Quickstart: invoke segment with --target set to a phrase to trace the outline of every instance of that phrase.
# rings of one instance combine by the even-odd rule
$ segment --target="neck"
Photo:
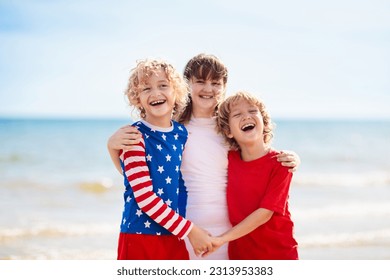
[[[264,156],[269,153],[270,147],[264,143],[258,143],[260,144],[248,145],[240,145],[241,153],[241,157],[243,161],[250,161],[258,159]]]
[[[148,123],[154,126],[162,128],[168,128],[172,125],[170,116],[166,116],[168,117],[152,118],[148,118],[147,116],[144,120]]]
[[[193,109],[192,114],[195,118],[210,118],[214,117],[214,110],[195,109]]]

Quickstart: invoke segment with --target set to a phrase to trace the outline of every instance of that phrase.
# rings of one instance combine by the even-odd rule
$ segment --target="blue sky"
[[[205,0],[191,1],[170,0],[158,1],[129,1],[58,0],[54,1],[0,0],[0,116],[45,117],[126,117],[131,112],[123,96],[129,71],[138,59],[149,57],[167,59],[181,71],[192,56],[202,52],[215,54],[221,58],[229,68],[228,94],[238,90],[246,90],[257,94],[264,99],[272,116],[282,118],[357,118],[361,119],[390,118],[390,2],[377,0],[367,1],[352,0],[306,1]]]

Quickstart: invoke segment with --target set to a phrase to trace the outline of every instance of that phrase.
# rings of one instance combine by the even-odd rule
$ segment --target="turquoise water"
[[[129,121],[123,120],[58,120],[0,119],[0,253],[0,259],[116,259],[116,245],[122,208],[122,179],[112,165],[106,149],[107,138],[118,128]],[[390,127],[390,121],[320,121],[276,120],[274,147],[278,149],[293,150],[300,155],[302,162],[294,176],[291,194],[291,210],[296,226],[296,237],[300,245],[301,259],[390,259]]]

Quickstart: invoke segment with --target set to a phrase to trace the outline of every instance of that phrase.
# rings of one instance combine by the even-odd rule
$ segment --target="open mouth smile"
[[[245,132],[248,131],[253,130],[255,128],[255,124],[251,123],[250,123],[243,125],[241,128],[241,130]]]
[[[212,95],[199,95],[200,98],[207,99],[212,99],[215,97]]]
[[[156,100],[149,103],[151,106],[157,106],[165,103],[167,101],[165,100]]]

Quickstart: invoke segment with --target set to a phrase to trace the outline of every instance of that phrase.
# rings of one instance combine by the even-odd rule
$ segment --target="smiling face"
[[[189,93],[190,99],[188,104],[181,114],[179,115],[178,120],[183,123],[188,123],[192,116],[200,118],[209,118],[217,116],[217,111],[220,99],[224,98],[228,76],[228,72],[227,68],[219,58],[213,55],[201,53],[190,59],[185,66],[183,75],[188,84],[191,92]]]
[[[241,91],[225,99],[219,106],[217,123],[218,129],[224,136],[231,148],[237,150],[243,145],[250,145],[257,144],[269,146],[273,136],[272,132],[273,128],[273,124],[264,104],[259,98],[247,92]]]
[[[230,132],[226,135],[230,138],[234,138],[240,146],[244,144],[246,145],[256,143],[264,143],[263,139],[264,125],[263,118],[260,111],[258,107],[250,103],[247,100],[241,99],[231,104],[231,109],[229,117],[229,122]]]
[[[166,73],[162,69],[156,71],[146,79],[144,84],[140,85],[139,90],[140,90],[138,99],[139,103],[138,106],[143,109],[146,115],[144,119],[151,124],[162,127],[166,127],[170,126],[170,122],[172,115],[173,109],[175,105],[175,95],[174,90],[170,82],[167,78]]]
[[[192,112],[195,117],[199,117],[208,118],[214,116],[215,109],[217,105],[220,101],[223,96],[225,88],[223,81],[223,79],[216,80],[197,78],[193,77],[190,81],[189,84],[191,91],[191,96],[193,107],[193,112]]]

